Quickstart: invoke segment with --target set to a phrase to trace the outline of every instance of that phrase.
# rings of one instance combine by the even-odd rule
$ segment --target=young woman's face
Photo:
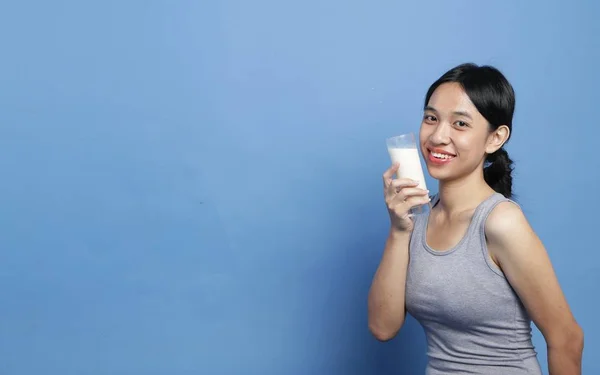
[[[482,167],[487,153],[495,152],[502,144],[490,131],[488,122],[478,111],[460,85],[456,83],[444,83],[434,91],[425,110],[420,130],[420,142],[421,150],[426,161],[428,172],[432,177],[441,181],[458,179],[472,173]]]

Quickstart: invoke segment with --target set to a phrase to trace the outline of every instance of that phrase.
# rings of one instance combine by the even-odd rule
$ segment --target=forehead
[[[466,112],[474,116],[478,115],[478,111],[462,87],[457,83],[452,82],[450,83],[445,83],[436,88],[429,101],[427,106],[431,107],[441,114],[450,114],[454,112]]]

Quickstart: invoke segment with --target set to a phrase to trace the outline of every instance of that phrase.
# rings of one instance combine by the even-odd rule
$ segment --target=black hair
[[[450,69],[431,85],[426,94],[425,103],[426,107],[435,89],[444,83],[454,82],[460,84],[476,108],[488,122],[492,132],[502,125],[506,125],[510,129],[509,140],[512,133],[512,122],[515,104],[515,95],[513,87],[499,70],[491,66],[481,66],[471,63],[465,63]],[[484,167],[484,178],[487,184],[497,192],[508,198],[512,198],[512,180],[513,162],[503,147],[493,153],[487,155]]]

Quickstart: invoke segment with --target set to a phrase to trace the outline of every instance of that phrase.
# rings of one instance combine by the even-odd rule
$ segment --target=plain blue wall
[[[367,331],[366,296],[389,226],[381,192],[381,173],[390,165],[383,140],[389,135],[418,130],[423,97],[429,84],[451,66],[467,61],[499,66],[514,84],[518,99],[513,137],[507,148],[517,164],[514,186],[527,215],[547,247],[567,297],[586,334],[584,374],[600,373],[600,324],[597,319],[600,275],[597,229],[600,133],[597,116],[600,55],[598,2],[364,1],[130,1],[7,1],[0,3],[0,374],[33,374],[276,374],[297,375],[420,374],[426,364],[423,330],[411,319],[396,340],[382,345]],[[535,341],[546,369],[546,349],[542,336],[535,330]]]

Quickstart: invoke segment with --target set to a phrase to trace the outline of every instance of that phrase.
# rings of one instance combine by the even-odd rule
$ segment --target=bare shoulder
[[[511,201],[505,201],[498,204],[490,213],[485,223],[485,233],[490,257],[502,270],[508,277],[517,276],[517,272],[525,272],[531,267],[541,267],[545,269],[551,268],[551,263],[545,248],[540,239],[534,231],[520,207]]]
[[[485,225],[485,232],[490,242],[500,245],[507,245],[511,243],[520,242],[527,240],[531,241],[537,239],[536,235],[520,207],[514,203],[509,201],[505,201],[500,203],[492,210],[487,219]],[[508,248],[517,249],[509,246]]]

